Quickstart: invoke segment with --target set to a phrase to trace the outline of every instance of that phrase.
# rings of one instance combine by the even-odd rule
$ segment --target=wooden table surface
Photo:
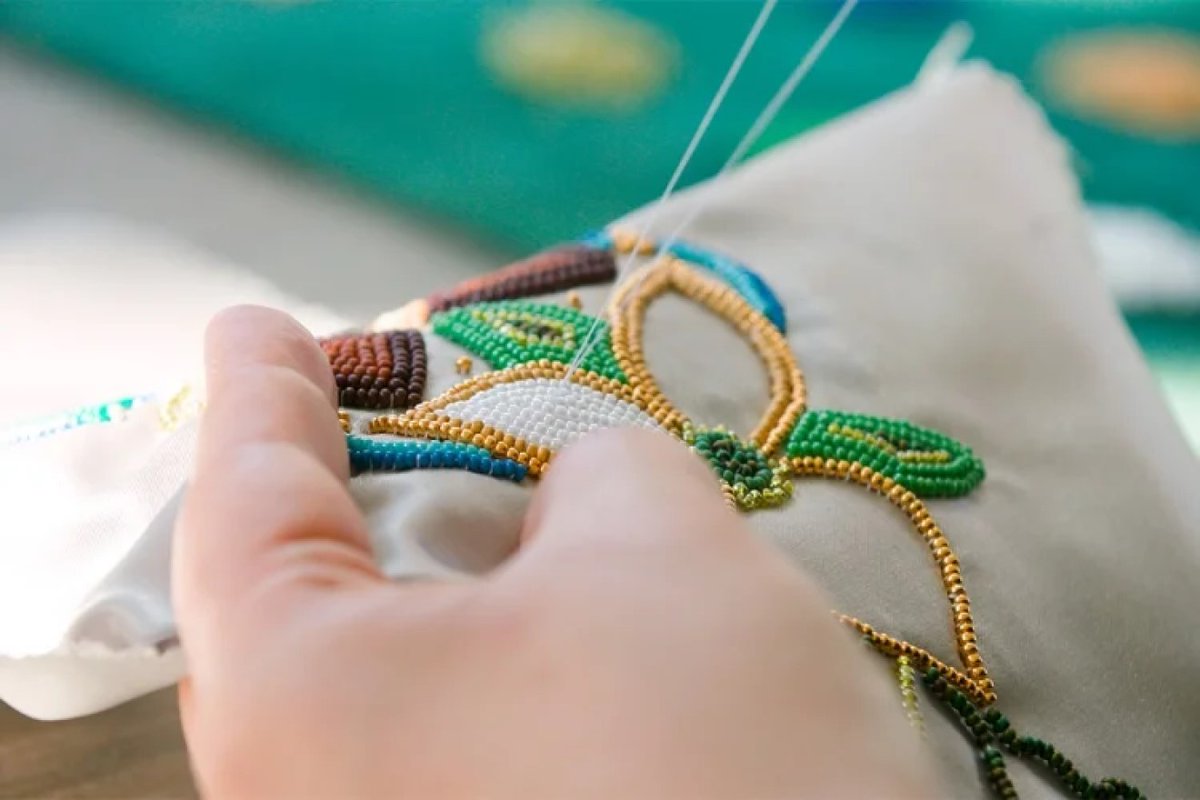
[[[72,720],[49,722],[33,721],[0,703],[0,798],[185,798],[197,796],[189,771],[177,710],[175,692],[173,687],[99,714]]]

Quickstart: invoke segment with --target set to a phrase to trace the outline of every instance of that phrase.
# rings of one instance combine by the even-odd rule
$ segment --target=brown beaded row
[[[973,694],[987,704],[995,700],[995,688],[980,653],[968,596],[962,578],[959,562],[944,534],[921,500],[895,480],[859,463],[808,456],[791,460],[792,467],[799,476],[818,476],[851,481],[882,495],[905,513],[930,550],[942,576],[942,582],[952,609],[954,633],[958,652],[966,671],[961,677],[975,687]],[[915,658],[932,657],[910,644],[871,631],[879,640],[900,653]],[[851,618],[846,619],[857,627],[865,624]]]
[[[589,285],[611,282],[616,276],[616,264],[611,252],[581,245],[570,245],[549,250],[486,275],[464,281],[444,292],[435,293],[427,298],[428,311],[432,313],[483,301],[524,298]]]
[[[643,346],[644,319],[647,308],[658,296],[673,290],[700,304],[727,322],[747,339],[768,370],[771,400],[767,410],[749,438],[770,456],[780,447],[805,408],[806,394],[804,379],[786,340],[770,322],[723,283],[704,277],[678,259],[667,257],[647,267],[644,275],[619,287],[608,309],[612,324],[612,347],[617,361],[634,387],[674,412],[667,427],[680,436],[683,413],[675,410],[660,389],[646,363]]]
[[[508,458],[527,466],[531,477],[540,477],[554,454],[545,447],[536,446],[479,421],[464,421],[438,413],[444,408],[500,384],[533,379],[561,379],[567,375],[568,365],[543,359],[538,361],[476,376],[453,387],[438,397],[422,404],[402,415],[384,415],[371,420],[368,426],[368,433],[381,433],[430,439],[459,441],[484,448],[497,457]],[[675,411],[646,397],[635,388],[586,370],[577,369],[569,375],[572,382],[618,398],[639,408],[664,427]]]
[[[427,359],[423,337],[418,330],[403,330],[340,336],[323,339],[320,343],[331,364],[339,394],[339,404],[346,407],[377,409],[412,407],[420,403],[423,396],[427,371]]]

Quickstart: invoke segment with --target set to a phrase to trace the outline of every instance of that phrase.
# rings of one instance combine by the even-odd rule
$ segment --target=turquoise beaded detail
[[[422,469],[457,469],[513,481],[519,483],[526,477],[528,467],[515,461],[497,458],[482,448],[457,442],[399,440],[386,440],[350,435],[346,436],[352,475],[367,472],[401,472]]]
[[[714,274],[738,293],[744,300],[761,313],[781,332],[787,332],[786,310],[768,283],[749,267],[725,255],[685,242],[677,240],[669,244],[668,252],[678,258],[700,267]],[[601,230],[587,234],[579,241],[586,246],[601,249],[611,249],[615,243],[608,231]]]
[[[608,324],[568,307],[521,300],[478,303],[436,314],[431,317],[432,331],[484,359],[495,369],[504,369],[522,364],[544,360],[565,364],[570,363],[593,325],[597,325],[597,338],[580,365],[583,369],[623,383],[628,381],[613,355]]]
[[[785,448],[790,458],[813,457],[861,464],[891,478],[919,496],[930,498],[963,496],[973,490],[986,477],[983,463],[964,445],[938,432],[904,421],[838,411],[821,410],[804,413],[792,432]]]
[[[123,421],[132,410],[155,401],[156,395],[147,395],[129,396],[113,401],[87,406],[39,420],[6,428],[0,432],[0,446],[9,446],[28,442],[44,438],[85,426]]]

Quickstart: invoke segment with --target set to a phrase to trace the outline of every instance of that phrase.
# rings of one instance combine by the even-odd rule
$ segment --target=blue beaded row
[[[44,438],[85,426],[122,421],[132,409],[145,405],[156,399],[154,395],[128,396],[114,401],[84,407],[39,420],[6,428],[0,431],[0,446],[11,446]]]
[[[398,440],[384,440],[348,435],[347,442],[352,473],[375,472],[400,472],[421,469],[458,469],[521,483],[526,476],[528,467],[515,461],[495,457],[481,447],[456,442]]]
[[[672,255],[710,271],[727,284],[782,332],[786,332],[786,313],[782,304],[765,280],[747,266],[727,256],[710,251],[682,241],[676,241],[668,248]],[[613,247],[612,236],[606,231],[602,230],[587,234],[580,240],[582,244],[594,248],[609,249]]]

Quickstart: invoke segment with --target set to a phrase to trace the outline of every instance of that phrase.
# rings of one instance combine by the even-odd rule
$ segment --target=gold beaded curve
[[[479,375],[454,386],[438,397],[421,404],[401,415],[381,415],[369,421],[367,431],[373,434],[383,433],[444,441],[457,441],[482,447],[498,457],[511,459],[527,466],[530,477],[540,477],[554,455],[548,448],[532,444],[478,420],[461,420],[439,413],[447,406],[470,398],[497,385],[533,379],[562,379],[568,374],[568,365],[544,359]],[[577,369],[569,375],[571,382],[617,398],[639,408],[665,429],[674,424],[681,426],[689,423],[685,417],[676,421],[679,412],[625,384],[583,369]]]
[[[803,375],[786,340],[769,321],[725,284],[703,276],[677,258],[665,256],[646,268],[640,279],[619,286],[609,306],[609,316],[612,321],[611,339],[614,356],[636,390],[667,408],[675,409],[659,387],[646,363],[643,345],[644,319],[648,306],[661,295],[674,291],[701,305],[735,328],[749,343],[768,370],[771,399],[767,411],[748,438],[770,456],[783,444],[806,404],[806,390]],[[682,436],[682,427],[676,427],[685,416],[677,410],[669,422],[669,431]]]
[[[885,497],[908,516],[912,525],[928,546],[941,575],[944,588],[951,606],[954,634],[958,654],[965,669],[965,673],[943,663],[921,648],[877,631],[867,623],[846,615],[839,615],[840,619],[858,630],[880,651],[891,656],[906,655],[922,670],[933,666],[953,685],[986,706],[996,700],[995,685],[989,675],[979,650],[969,598],[963,582],[959,561],[944,534],[924,504],[916,495],[894,480],[860,463],[806,456],[790,460],[794,471],[799,476],[818,476],[853,482]]]

